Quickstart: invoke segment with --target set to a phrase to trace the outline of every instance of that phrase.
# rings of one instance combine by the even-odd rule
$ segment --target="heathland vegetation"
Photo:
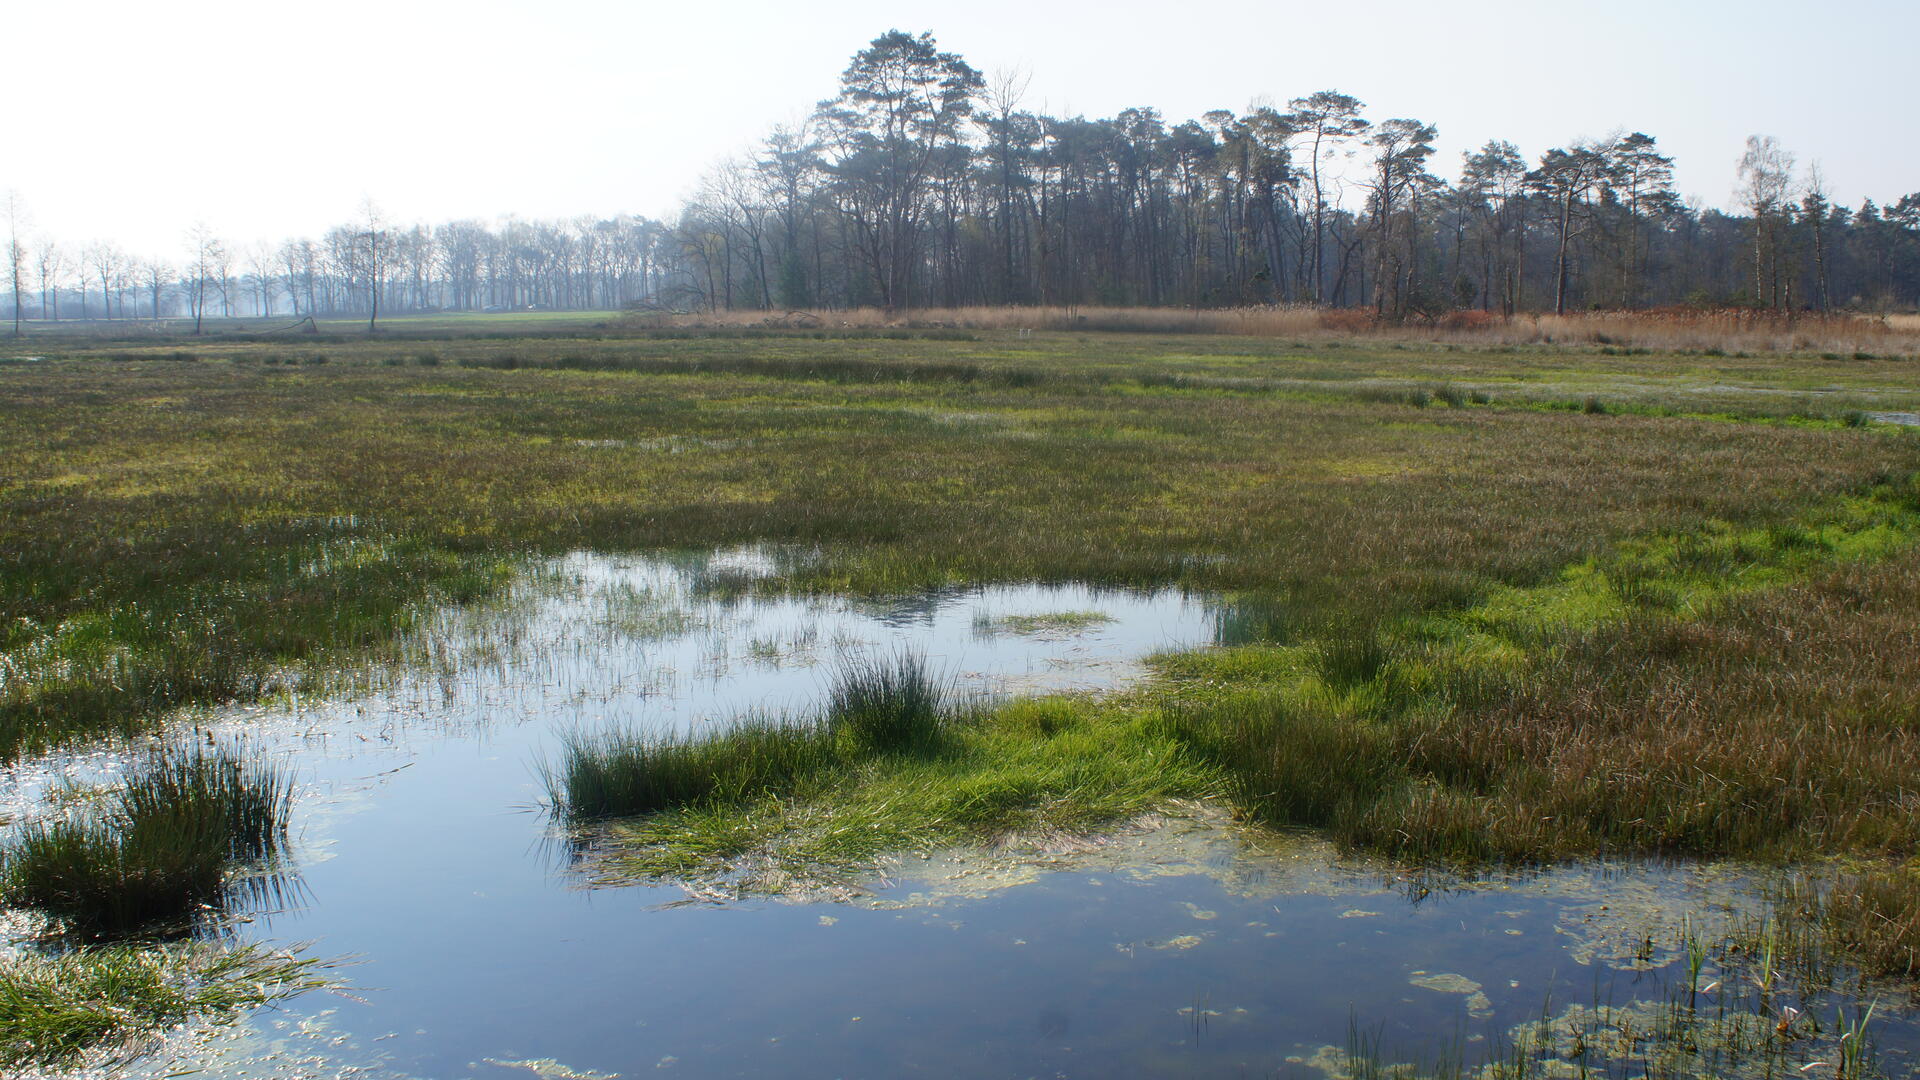
[[[112,733],[155,732],[174,709],[321,691],[343,670],[406,661],[401,634],[429,609],[489,596],[530,559],[572,551],[769,544],[781,574],[744,588],[872,594],[1011,580],[1184,587],[1219,598],[1219,646],[1156,658],[1154,679],[1119,694],[997,704],[955,701],[909,656],[844,669],[818,716],[753,719],[706,741],[619,730],[582,730],[546,765],[554,808],[605,874],[669,875],[738,888],[790,888],[875,859],[984,837],[1057,836],[1196,799],[1422,865],[1522,863],[1596,855],[1731,856],[1812,867],[1819,883],[1795,910],[1867,971],[1912,974],[1920,941],[1912,794],[1920,785],[1911,719],[1920,708],[1920,453],[1915,341],[1897,326],[1815,343],[1802,334],[1854,332],[1841,322],[1661,345],[1662,333],[1707,334],[1709,324],[1607,322],[1608,341],[1500,342],[1438,330],[1301,328],[1295,336],[1025,331],[981,315],[973,325],[795,330],[761,326],[577,327],[563,336],[211,337],[187,344],[47,337],[36,360],[0,364],[0,612],[0,745],[11,758]],[[0,861],[6,900],[102,936],[196,903],[216,908],[284,827],[286,777],[233,754],[168,750],[65,824],[26,827]],[[203,859],[137,897],[119,887],[138,857],[163,863],[186,833]]]

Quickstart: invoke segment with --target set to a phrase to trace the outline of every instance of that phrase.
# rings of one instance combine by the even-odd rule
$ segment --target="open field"
[[[651,811],[586,833],[610,872],[737,880],[740,868],[776,868],[782,880],[978,836],[1088,829],[1176,799],[1219,799],[1253,822],[1319,828],[1343,843],[1418,864],[1527,863],[1599,854],[1857,860],[1810,916],[1868,970],[1911,974],[1920,945],[1914,792],[1920,791],[1920,485],[1920,385],[1905,354],[1654,352],[1637,347],[1043,332],[938,327],[879,331],[668,330],[639,336],[36,342],[45,360],[0,365],[0,745],[10,757],[110,733],[149,731],[171,709],[326,690],[340,671],[406,660],[401,635],[435,606],[496,596],[533,557],[767,543],[781,572],[735,589],[876,595],[992,581],[1176,586],[1221,599],[1220,645],[1158,657],[1156,678],[1123,694],[942,712],[937,736],[892,745],[809,728],[768,726],[714,748],[589,738],[575,747],[606,814]],[[622,788],[630,772],[685,759],[687,783]],[[1097,613],[1008,621],[1040,631]]]
[[[453,312],[383,316],[376,323],[382,333],[403,335],[567,333],[603,329],[623,313],[612,311],[529,311]],[[34,320],[22,324],[24,343],[56,342],[78,339],[121,341],[193,339],[193,320],[176,316],[152,319],[135,316],[104,320]],[[283,315],[237,318],[208,317],[203,320],[201,338],[252,338],[297,335],[306,322],[306,316]],[[368,322],[364,317],[328,316],[314,320],[314,328],[322,335],[365,336]]]
[[[1221,338],[1059,337],[1033,342],[777,337],[352,343],[315,351],[241,345],[113,351],[119,363],[53,361],[0,368],[6,474],[0,477],[8,676],[0,707],[0,743],[26,746],[53,732],[133,721],[170,705],[257,695],[297,684],[301,667],[379,644],[419,601],[480,596],[525,552],[769,541],[825,547],[789,585],[873,591],[985,580],[1076,580],[1262,591],[1307,620],[1466,603],[1490,586],[1536,584],[1630,536],[1777,520],[1913,465],[1912,443],[1897,431],[1847,427],[1869,413],[1920,410],[1920,392],[1902,388],[1906,361],[1619,356],[1589,350],[1492,352],[1439,348],[1298,347]]]

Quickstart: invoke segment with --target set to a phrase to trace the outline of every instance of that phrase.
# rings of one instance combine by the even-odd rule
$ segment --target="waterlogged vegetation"
[[[155,731],[175,708],[314,707],[382,664],[437,691],[423,711],[495,722],[522,682],[463,697],[478,672],[551,684],[518,764],[542,762],[538,789],[518,801],[497,789],[490,814],[543,796],[565,838],[567,881],[684,888],[700,899],[859,897],[873,880],[968,849],[1040,864],[1172,819],[1312,829],[1418,889],[1519,889],[1496,875],[1572,859],[1730,858],[1794,867],[1791,889],[1743,902],[1751,927],[1647,930],[1644,969],[1661,982],[1570,998],[1566,981],[1409,963],[1395,985],[1460,998],[1484,1039],[1435,1064],[1446,1031],[1403,1006],[1426,1046],[1385,1046],[1357,999],[1351,1045],[1303,1047],[1296,1066],[1349,1075],[1445,1075],[1778,1075],[1789,1068],[1868,1076],[1873,1030],[1906,1023],[1895,1000],[1920,954],[1920,876],[1912,873],[1920,591],[1920,444],[1910,429],[1871,418],[1920,409],[1906,359],[1242,339],[972,332],[882,336],[740,333],[303,343],[196,342],[191,359],[144,347],[36,341],[47,362],[1,368],[0,748],[26,763],[103,734]],[[11,827],[5,898],[93,934],[142,925],[181,902],[219,909],[286,835],[286,778],[207,768],[218,755],[175,748],[125,784]],[[904,636],[884,646],[762,613],[818,602],[910,635],[936,623],[1033,664],[1083,664],[1130,623],[1096,592],[1003,607],[975,588],[1002,581],[1181,590],[1205,609],[1212,636],[1146,638],[1154,678],[1115,690],[1010,701],[959,689],[967,664]],[[489,620],[531,617],[589,578],[595,652],[524,629],[443,649],[449,611]],[[665,576],[595,578],[576,552],[707,551],[756,544],[747,570],[695,554],[671,557],[700,568],[696,603],[680,603]],[[661,713],[679,680],[724,682],[745,673],[812,680],[813,696]],[[1193,932],[1159,931],[1126,946],[1163,964],[1207,954],[1223,899],[1192,893]],[[172,857],[167,834],[225,838],[152,903],[120,885]],[[1188,999],[1186,1046],[1236,1025],[1234,1009]],[[534,1044],[459,1058],[596,1065]],[[1237,913],[1236,950],[1260,953],[1265,917]],[[450,898],[493,895],[440,867]],[[1381,911],[1347,902],[1357,929]]]
[[[100,796],[83,799],[70,814],[27,821],[0,848],[0,903],[45,914],[75,933],[88,936],[118,936],[172,922],[176,931],[193,916],[225,903],[237,891],[271,889],[271,877],[249,875],[236,882],[235,868],[272,859],[284,842],[292,796],[292,778],[283,770],[231,747],[166,745],[149,753],[125,779]]]
[[[1056,635],[1063,636],[1077,634],[1111,621],[1112,617],[1100,611],[1063,611],[993,617],[983,617],[976,624],[980,632],[991,635],[1005,633],[1029,636]]]
[[[87,731],[126,730],[171,706],[297,692],[338,659],[363,659],[426,604],[467,600],[499,587],[517,553],[767,541],[830,546],[784,585],[859,593],[973,581],[1034,579],[1261,589],[1309,610],[1445,604],[1486,585],[1534,583],[1624,538],[1663,529],[1769,520],[1908,464],[1907,443],[1838,429],[1850,411],[1918,408],[1901,360],[1607,356],[1588,350],[1493,353],[1426,347],[1299,347],[1244,339],[1089,337],[959,342],[769,338],[347,342],[322,348],[228,344],[115,350],[119,363],[67,362],[99,351],[81,344],[5,372],[4,575],[0,747],[15,753]],[[1788,425],[1684,423],[1673,416],[1716,416]],[[1543,411],[1592,398],[1606,407],[1572,416]]]
[[[293,793],[290,775],[237,747],[197,743],[161,745],[138,758],[129,774],[102,790],[51,790],[47,800],[65,812],[25,821],[0,843],[0,904],[42,916],[38,942],[20,943],[0,966],[0,1062],[11,1067],[69,1066],[98,1051],[111,1055],[133,1040],[198,1016],[251,1008],[328,984],[321,961],[252,944],[234,945],[192,940],[215,916],[234,908],[284,899],[287,882],[268,864],[284,847]]]
[[[1801,857],[1840,850],[1898,854],[1911,848],[1912,749],[1905,721],[1916,701],[1903,678],[1902,610],[1912,597],[1916,562],[1909,539],[1920,522],[1920,488],[1907,476],[1877,484],[1800,520],[1643,539],[1573,567],[1543,586],[1491,589],[1473,604],[1381,622],[1337,625],[1304,642],[1167,657],[1178,725],[1195,744],[1230,766],[1241,806],[1271,821],[1326,826],[1346,841],[1421,858],[1532,860],[1594,852]]]
[[[826,716],[813,723],[776,727],[747,722],[708,739],[666,740],[617,736],[570,744],[554,802],[578,816],[583,807],[617,807],[613,813],[652,815],[581,836],[590,872],[597,880],[670,877],[694,882],[706,892],[809,894],[872,872],[884,856],[932,851],[989,837],[1000,846],[1043,846],[1061,836],[1094,831],[1221,790],[1218,775],[1183,749],[1150,713],[1061,696],[951,712],[932,705],[937,689],[912,670],[857,664],[839,675]]]
[[[87,1060],[129,1059],[139,1040],[192,1018],[263,1005],[331,984],[324,964],[316,959],[254,945],[233,947],[198,944],[165,946],[105,945],[46,955],[13,957],[0,967],[0,1067],[32,1070],[73,1066]]]

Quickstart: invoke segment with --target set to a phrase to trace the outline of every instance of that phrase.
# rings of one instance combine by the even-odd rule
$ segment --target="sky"
[[[851,54],[888,28],[930,32],[984,73],[1023,71],[1028,109],[1105,117],[1127,107],[1154,106],[1171,122],[1335,88],[1366,101],[1368,118],[1411,117],[1439,126],[1435,172],[1456,176],[1460,154],[1496,137],[1516,143],[1529,158],[1575,139],[1641,129],[1675,159],[1680,190],[1710,206],[1729,206],[1745,137],[1772,134],[1804,164],[1818,161],[1833,197],[1849,205],[1920,191],[1920,97],[1912,81],[1920,8],[1914,0],[1682,0],[1304,3],[1282,0],[1168,3],[983,0],[960,4],[609,0],[279,0],[98,1],[85,4],[16,4],[0,20],[0,64],[8,73],[10,120],[0,135],[0,192],[15,191],[34,232],[74,248],[105,239],[144,257],[178,258],[196,222],[240,245],[319,233],[353,217],[369,198],[395,222],[634,213],[668,218],[718,158],[747,151],[773,124],[797,121],[833,92]]]

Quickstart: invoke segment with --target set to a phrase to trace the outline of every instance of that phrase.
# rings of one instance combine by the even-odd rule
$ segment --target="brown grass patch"
[[[1321,339],[1357,336],[1392,341],[1469,342],[1482,345],[1592,345],[1676,351],[1882,353],[1920,356],[1920,315],[1781,315],[1767,311],[1672,308],[1647,311],[1503,316],[1479,310],[1458,310],[1426,318],[1386,321],[1363,309],[1318,309],[1304,305],[1217,309],[1073,307],[1007,307],[935,308],[889,313],[877,309],[807,312],[738,311],[673,315],[651,313],[627,317],[628,328],[748,328],[818,330],[951,329],[985,331],[1086,331],[1211,334]]]

